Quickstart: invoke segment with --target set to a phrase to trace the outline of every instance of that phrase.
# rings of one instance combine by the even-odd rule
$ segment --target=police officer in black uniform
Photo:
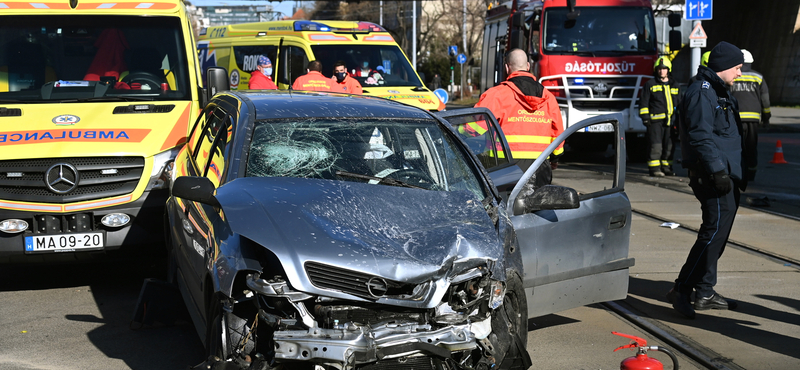
[[[746,188],[746,180],[743,176],[743,143],[737,102],[727,90],[740,75],[744,60],[742,52],[735,46],[726,42],[721,42],[712,49],[707,66],[699,66],[697,80],[688,87],[681,108],[680,132],[682,151],[682,165],[689,170],[690,185],[695,196],[701,203],[702,223],[696,240],[667,298],[678,312],[691,319],[695,318],[695,310],[720,309],[736,309],[737,303],[722,296],[714,290],[717,279],[717,263],[725,248],[739,204],[740,191]],[[689,302],[693,289],[696,294],[694,305]]]
[[[639,104],[640,108],[639,113],[643,123],[647,129],[646,135],[650,148],[647,164],[650,176],[664,177],[674,175],[672,164],[674,153],[672,130],[676,120],[672,117],[679,102],[679,87],[677,82],[670,76],[672,64],[667,57],[661,57],[654,63],[654,77],[645,84]]]

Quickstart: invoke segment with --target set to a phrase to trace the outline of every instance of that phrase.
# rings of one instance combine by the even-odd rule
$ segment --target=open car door
[[[552,143],[525,173],[511,193],[508,200],[508,210],[519,240],[524,268],[523,284],[528,298],[528,318],[545,315],[592,303],[623,299],[628,295],[628,269],[634,265],[634,259],[628,257],[631,223],[631,206],[624,189],[625,167],[625,132],[621,130],[619,116],[611,114],[590,118],[571,126]],[[592,125],[605,126],[603,131],[614,131],[615,146],[604,153],[581,153],[553,171],[552,185],[534,188],[531,178],[547,157],[570,136]],[[567,149],[564,158],[572,153]]]
[[[586,120],[572,126],[556,139],[523,175],[512,159],[498,155],[496,148],[503,147],[503,153],[510,153],[507,143],[493,115],[484,108],[471,108],[436,113],[449,122],[462,137],[487,170],[503,196],[520,244],[524,268],[523,284],[528,298],[528,318],[541,316],[588,304],[626,298],[628,288],[628,270],[635,262],[628,257],[631,211],[630,201],[624,191],[625,161],[624,131],[620,130],[619,115],[605,115]],[[614,131],[614,148],[604,153],[581,153],[576,156],[567,148],[559,168],[553,171],[552,185],[536,188],[533,177],[546,158],[568,137],[593,125],[603,126],[603,131]]]
[[[522,170],[515,164],[506,140],[493,114],[486,108],[470,108],[436,112],[434,114],[449,122],[454,129],[462,138],[470,149],[476,156],[487,171],[503,199],[507,201],[509,195],[523,174]]]

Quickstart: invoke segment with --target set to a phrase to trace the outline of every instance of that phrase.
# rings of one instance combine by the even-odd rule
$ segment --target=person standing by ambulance
[[[539,83],[531,73],[527,54],[522,49],[513,49],[506,56],[504,65],[507,76],[507,80],[485,91],[481,96],[475,107],[486,107],[495,115],[508,142],[513,158],[517,161],[517,165],[524,171],[530,166],[564,129],[561,112],[555,97]],[[557,165],[557,159],[564,151],[562,143],[549,158],[549,165],[554,169]]]
[[[349,75],[346,69],[346,63],[340,59],[334,65],[334,72],[332,78],[333,85],[344,93],[355,94],[363,94],[363,90],[361,84]]]
[[[277,90],[277,86],[272,82],[271,77],[273,70],[271,60],[267,57],[262,55],[259,56],[256,68],[251,74],[249,82],[249,89],[255,90],[260,89],[268,89]]]
[[[757,151],[758,135],[757,130],[760,122],[766,127],[769,123],[771,115],[768,87],[761,74],[752,69],[753,57],[749,51],[742,49],[744,60],[742,71],[742,76],[736,79],[731,89],[732,94],[738,101],[740,109],[739,114],[743,125],[742,132],[745,147],[748,148],[748,156],[744,158],[745,164],[745,178],[749,181],[753,181],[757,170]]]
[[[307,69],[307,73],[297,78],[292,85],[292,90],[311,91],[316,91],[335,92],[340,91],[338,88],[334,87],[333,82],[322,74],[322,66],[321,62],[315,60],[308,63]]]
[[[640,106],[639,115],[647,130],[646,135],[650,148],[647,164],[650,176],[673,176],[672,162],[674,154],[673,142],[671,132],[675,122],[673,118],[675,110],[679,103],[679,85],[671,76],[671,63],[668,58],[662,56],[654,63],[654,77],[645,84],[639,105]]]
[[[696,310],[721,309],[734,309],[738,306],[737,302],[725,298],[714,290],[717,280],[717,265],[727,243],[739,205],[740,192],[745,190],[748,181],[744,178],[742,160],[747,154],[743,147],[737,101],[727,90],[741,74],[741,69],[744,59],[742,52],[732,44],[722,41],[712,49],[707,66],[698,67],[697,80],[688,87],[681,106],[680,135],[682,151],[682,166],[688,169],[690,186],[696,198],[701,203],[702,221],[697,237],[675,282],[673,289],[667,293],[667,299],[676,311],[688,318],[695,319]],[[689,302],[693,290],[696,294],[694,305]]]

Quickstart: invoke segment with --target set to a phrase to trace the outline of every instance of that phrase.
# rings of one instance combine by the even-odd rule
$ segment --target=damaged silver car
[[[583,201],[574,189],[551,185],[536,190],[534,171],[524,174],[512,162],[486,173],[482,158],[447,121],[459,121],[384,99],[295,92],[227,92],[217,95],[202,112],[177,160],[165,218],[170,260],[169,280],[177,285],[208,353],[202,368],[268,369],[279,368],[355,369],[527,369],[531,363],[526,347],[528,317],[545,311],[530,311],[527,302],[538,297],[523,281],[558,284],[557,276],[536,280],[535,266],[528,268],[514,217],[544,210],[577,211]],[[486,110],[469,114],[493,126],[483,137],[485,147],[508,146],[491,115]],[[628,284],[570,301],[574,305],[624,297]],[[507,185],[524,178],[516,194],[504,192],[493,185],[494,177]],[[591,265],[584,276],[599,276],[608,271]],[[616,260],[614,279],[628,268]],[[521,220],[533,231],[537,223]]]

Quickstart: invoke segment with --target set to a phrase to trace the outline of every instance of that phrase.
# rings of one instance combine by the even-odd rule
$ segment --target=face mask
[[[261,70],[264,75],[270,77],[273,71],[273,69],[271,68],[265,68]]]
[[[369,62],[365,62],[367,61],[363,62],[362,67],[365,69],[369,68]]]
[[[335,73],[336,78],[338,82],[342,82],[345,78],[346,76],[346,72],[339,72]]]

